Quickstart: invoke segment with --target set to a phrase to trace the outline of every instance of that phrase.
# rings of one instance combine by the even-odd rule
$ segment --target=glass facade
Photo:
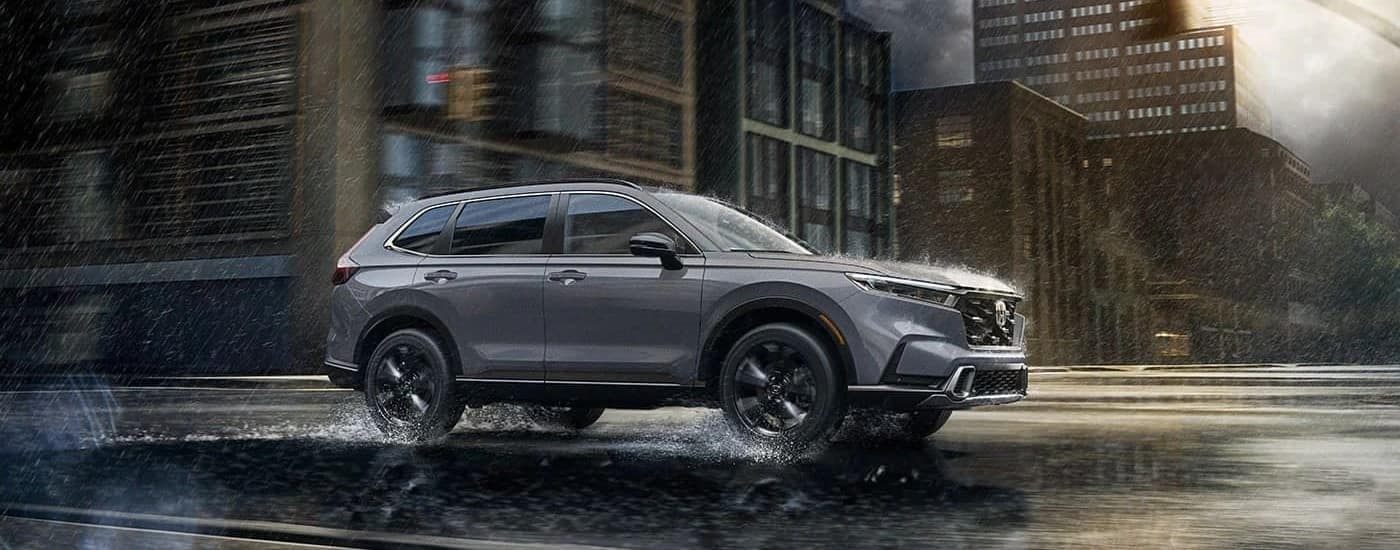
[[[836,38],[834,18],[817,9],[802,3],[798,9],[797,50],[799,85],[797,89],[798,121],[797,129],[804,134],[826,140],[834,139],[835,60]]]
[[[803,148],[798,148],[798,166],[800,231],[798,235],[816,249],[823,252],[836,252],[835,235],[835,194],[836,186],[835,157]]]
[[[689,170],[686,133],[684,21],[666,12],[624,2],[601,0],[540,0],[503,3],[475,0],[462,2],[434,3],[386,1],[386,32],[380,44],[385,119],[395,124],[383,139],[385,156],[401,155],[390,148],[404,149],[391,134],[415,134],[420,141],[446,141],[460,144],[444,146],[457,151],[453,178],[385,185],[388,193],[412,196],[510,180],[604,175],[653,184],[658,180],[621,171],[583,167],[600,161],[625,163],[678,173]],[[487,69],[486,119],[463,123],[447,119],[447,95],[454,69]],[[657,93],[619,84],[644,80]],[[464,147],[468,140],[491,142],[501,147]],[[391,169],[381,169],[387,179],[399,178]],[[415,173],[420,181],[428,173],[421,166]],[[386,194],[387,204],[399,200]]]
[[[744,155],[742,197],[747,208],[779,223],[820,251],[869,257],[893,252],[890,229],[890,155],[887,116],[889,82],[888,37],[832,4],[805,0],[763,1],[743,2],[745,103],[742,151]]]
[[[843,116],[843,144],[861,151],[872,152],[883,145],[880,137],[886,104],[884,85],[888,77],[888,71],[885,47],[869,32],[847,23],[844,27],[845,50],[842,70],[844,103]]]
[[[789,143],[751,133],[745,136],[745,158],[747,159],[745,181],[748,209],[757,214],[783,227],[788,226],[790,181],[789,176]]]
[[[747,5],[746,38],[746,83],[746,112],[749,118],[785,128],[788,124],[788,71],[790,19],[787,2],[765,2],[752,2]]]
[[[844,174],[844,232],[843,253],[854,256],[870,256],[876,253],[878,241],[878,206],[881,202],[876,191],[880,188],[876,170],[871,166],[846,160]]]

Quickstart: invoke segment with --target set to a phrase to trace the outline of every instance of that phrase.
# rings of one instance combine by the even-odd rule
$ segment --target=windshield
[[[728,251],[755,251],[800,254],[814,254],[798,240],[782,232],[755,216],[718,200],[694,195],[662,192],[654,196],[679,213],[708,236],[722,249]]]

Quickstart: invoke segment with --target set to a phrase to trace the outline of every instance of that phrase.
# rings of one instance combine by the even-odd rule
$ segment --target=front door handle
[[[571,269],[562,271],[549,273],[548,277],[550,281],[560,282],[567,286],[572,284],[577,281],[585,279],[587,275],[583,272]]]
[[[438,270],[424,275],[424,279],[432,282],[439,283],[457,278],[458,274],[456,272],[445,270]]]

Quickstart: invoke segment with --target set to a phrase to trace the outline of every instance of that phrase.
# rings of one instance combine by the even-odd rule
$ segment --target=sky
[[[1315,182],[1352,181],[1390,195],[1392,205],[1400,205],[1400,48],[1307,0],[1215,0],[1241,29],[1245,41],[1255,50],[1264,67],[1259,70],[1274,121],[1274,136],[1312,166]],[[848,7],[878,28],[893,32],[893,79],[896,90],[968,83],[973,79],[972,0],[848,0]],[[1400,23],[1400,0],[1354,0],[1356,4],[1390,21]]]

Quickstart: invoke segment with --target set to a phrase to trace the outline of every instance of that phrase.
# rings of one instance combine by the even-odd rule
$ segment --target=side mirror
[[[668,270],[681,270],[684,266],[677,256],[675,241],[663,234],[650,232],[635,234],[629,241],[629,249],[632,255],[640,257],[653,257],[660,258],[663,267]]]

